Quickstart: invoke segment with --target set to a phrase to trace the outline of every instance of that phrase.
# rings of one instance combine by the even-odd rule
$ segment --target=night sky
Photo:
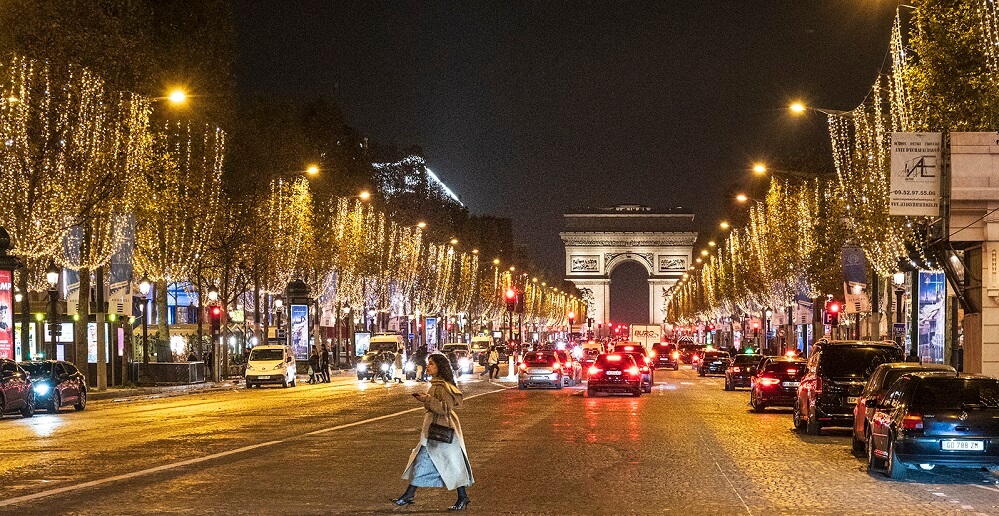
[[[238,80],[242,91],[304,100],[325,93],[337,97],[351,124],[375,140],[404,146],[421,144],[432,169],[473,212],[512,217],[517,240],[531,248],[539,261],[555,271],[563,271],[562,213],[573,208],[630,203],[684,208],[695,215],[706,241],[732,208],[725,194],[751,181],[750,163],[828,147],[825,116],[791,117],[785,106],[798,99],[817,107],[847,110],[860,104],[883,65],[897,2],[883,0],[572,2],[484,2],[235,0],[235,12],[239,33]]]

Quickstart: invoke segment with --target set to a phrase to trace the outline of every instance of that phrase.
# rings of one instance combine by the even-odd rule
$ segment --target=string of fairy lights
[[[423,228],[400,224],[358,197],[332,198],[318,207],[306,178],[272,180],[251,207],[234,206],[220,187],[226,151],[226,134],[218,128],[186,122],[150,123],[154,100],[133,94],[107,91],[102,80],[84,68],[56,65],[14,55],[0,61],[0,222],[11,234],[15,251],[29,266],[17,273],[31,291],[45,289],[44,270],[50,261],[66,267],[91,269],[106,265],[127,239],[134,239],[132,262],[136,273],[164,286],[167,282],[194,283],[196,274],[218,282],[220,264],[227,260],[248,264],[262,274],[260,288],[265,293],[279,293],[291,279],[307,277],[323,311],[375,309],[398,316],[462,313],[493,320],[506,310],[502,295],[513,286],[526,294],[525,319],[543,324],[563,324],[568,310],[585,317],[585,303],[574,295],[501,269],[497,258],[490,268],[474,250],[465,253],[455,240],[443,243],[426,241]],[[228,247],[210,245],[223,231],[223,211],[247,209],[254,242]]]
[[[748,225],[733,229],[727,239],[700,267],[691,267],[676,285],[664,293],[668,321],[681,325],[703,320],[716,320],[741,314],[761,312],[768,307],[786,307],[797,294],[813,298],[841,282],[838,250],[845,245],[861,247],[875,275],[885,277],[896,271],[900,259],[916,249],[924,263],[932,262],[926,255],[925,218],[889,216],[890,182],[890,145],[892,132],[915,130],[909,70],[913,59],[906,52],[900,13],[896,14],[891,33],[889,71],[876,79],[863,103],[851,111],[827,113],[835,176],[832,180],[791,181],[773,178],[766,198],[750,208]],[[977,7],[981,21],[979,34],[991,73],[999,79],[999,10],[994,0],[981,0]]]

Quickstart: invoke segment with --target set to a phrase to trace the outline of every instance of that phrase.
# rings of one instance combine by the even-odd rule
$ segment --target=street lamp
[[[49,298],[50,328],[51,352],[50,357],[54,357],[56,353],[57,317],[57,308],[58,292],[57,288],[60,272],[59,268],[51,260],[46,272],[46,279],[50,287],[48,291]]]
[[[310,176],[314,176],[318,175],[319,171],[319,167],[316,165],[309,165],[306,170],[306,174]]]
[[[218,291],[214,285],[209,285],[208,296],[209,300],[212,304],[219,300],[218,299],[219,295]]]
[[[903,316],[903,307],[902,300],[904,293],[904,285],[906,277],[905,272],[898,272],[893,275],[893,281],[895,286],[896,306],[896,323],[900,324],[904,323]],[[895,335],[896,344],[901,348],[903,344],[903,334],[899,333]]]
[[[144,274],[139,284],[139,289],[143,299],[142,318],[143,353],[143,363],[147,365],[149,361],[148,346],[148,322],[147,318],[148,304],[148,295],[150,291],[151,284],[147,276]]]
[[[275,309],[276,323],[276,334],[280,334],[282,322],[281,316],[283,311],[283,301],[282,296],[278,295],[273,299],[273,304]]]
[[[184,90],[177,88],[170,92],[167,98],[172,104],[178,105],[185,104],[187,100],[187,94]]]

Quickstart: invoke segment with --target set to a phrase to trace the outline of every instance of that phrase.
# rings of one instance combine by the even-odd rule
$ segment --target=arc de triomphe
[[[560,234],[565,246],[566,280],[573,282],[579,289],[590,294],[590,315],[596,322],[605,323],[610,320],[610,277],[615,268],[622,263],[633,262],[641,264],[648,272],[649,323],[663,323],[664,309],[663,292],[677,282],[692,263],[692,250],[698,234],[692,230],[694,215],[656,210],[646,206],[626,204],[608,208],[590,209],[565,214],[565,231]]]

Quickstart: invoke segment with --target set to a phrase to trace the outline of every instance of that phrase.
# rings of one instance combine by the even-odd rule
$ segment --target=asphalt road
[[[487,382],[476,376],[461,382],[467,401],[460,411],[476,483],[470,489],[470,512],[494,514],[999,514],[999,491],[994,474],[978,471],[911,472],[909,482],[891,482],[879,473],[867,473],[864,462],[850,454],[849,430],[828,430],[816,438],[792,431],[789,411],[750,412],[747,391],[723,392],[721,378],[698,378],[691,370],[657,372],[654,393],[640,397],[585,397],[580,387],[553,391],[519,391],[508,382]],[[423,383],[381,385],[342,376],[327,384],[204,393],[171,397],[92,402],[85,412],[40,413],[30,420],[8,415],[0,423],[0,511],[27,514],[135,514],[158,513],[219,514],[355,514],[444,512],[455,496],[443,490],[420,490],[415,505],[397,509],[388,502],[406,487],[401,474],[419,432],[422,410],[408,394],[426,389]]]

